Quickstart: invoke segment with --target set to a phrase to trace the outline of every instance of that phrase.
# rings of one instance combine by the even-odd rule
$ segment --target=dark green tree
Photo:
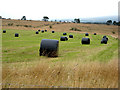
[[[120,26],[120,21],[116,24],[119,26]]]
[[[49,18],[46,16],[44,16],[42,20],[44,21],[48,21]]]
[[[22,20],[26,20],[26,16],[24,16],[20,19]]]
[[[113,25],[117,25],[117,22],[115,21],[113,21]]]
[[[106,23],[107,25],[111,25],[112,24],[112,20],[108,20]]]
[[[74,22],[76,23],[80,23],[80,19],[76,19],[75,17]]]

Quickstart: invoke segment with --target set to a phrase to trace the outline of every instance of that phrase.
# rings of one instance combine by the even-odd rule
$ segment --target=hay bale
[[[40,28],[38,31],[40,32]]]
[[[47,32],[47,30],[44,31]]]
[[[44,33],[44,30],[41,30],[42,33]]]
[[[95,32],[94,35],[97,35]]]
[[[69,39],[66,37],[61,36],[60,41],[67,41]]]
[[[63,33],[63,35],[67,35],[67,33]]]
[[[52,31],[52,33],[55,33],[55,31]]]
[[[103,36],[103,38],[106,38],[108,36]]]
[[[89,34],[87,33],[85,33],[85,36],[89,36]]]
[[[90,38],[82,38],[81,43],[84,44],[90,44]]]
[[[106,38],[107,40],[108,42],[108,38]]]
[[[15,37],[19,37],[19,34],[17,33],[15,33]]]
[[[65,36],[67,42],[68,39],[68,38],[69,37]]]
[[[6,33],[6,30],[3,30],[3,33]]]
[[[106,38],[102,38],[101,43],[102,44],[107,44],[107,40],[108,41]]]
[[[36,34],[39,34],[38,30],[37,32],[36,30]]]
[[[108,40],[107,36],[104,36],[102,37],[107,39],[108,42]]]
[[[73,35],[69,35],[69,38],[73,38]]]
[[[66,41],[66,38],[65,37],[61,37],[60,40],[61,41]]]
[[[53,57],[57,57],[58,56],[58,52],[59,42],[58,40],[44,39],[43,38],[40,45],[39,54],[40,56],[44,56]]]

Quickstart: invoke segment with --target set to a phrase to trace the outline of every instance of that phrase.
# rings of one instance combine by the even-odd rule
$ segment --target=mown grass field
[[[91,32],[89,36],[85,36],[84,33],[72,32],[67,32],[67,37],[70,34],[74,35],[74,38],[67,41],[60,41],[60,36],[63,36],[62,33],[67,31],[59,31],[55,30],[55,33],[51,33],[51,30],[47,30],[49,31],[44,33],[35,34],[35,30],[24,30],[6,29],[7,33],[3,33],[2,36],[2,60],[3,68],[2,75],[3,87],[6,88],[10,87],[11,88],[22,88],[20,87],[29,88],[36,88],[54,86],[74,87],[97,88],[117,88],[118,86],[118,39],[108,35],[107,34],[108,39],[109,37],[108,44],[102,44],[100,43],[103,36],[103,35],[100,34],[94,35]],[[43,56],[39,56],[39,52],[40,44],[42,39],[52,39],[59,40],[59,56],[55,58],[52,58]],[[82,37],[89,37],[91,40],[90,45],[82,45],[81,42]],[[19,33],[20,37],[14,37],[14,33]]]

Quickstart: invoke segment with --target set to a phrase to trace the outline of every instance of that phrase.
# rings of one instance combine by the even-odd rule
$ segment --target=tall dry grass
[[[107,63],[95,62],[85,62],[87,63],[79,62],[64,62],[51,63],[51,64],[44,62],[40,62],[20,63],[15,63],[8,66],[9,65],[4,65],[3,68],[2,78],[3,80],[3,88],[17,88],[21,87],[28,88],[37,88],[51,86],[56,86],[73,87],[98,88],[118,88],[118,61],[116,60],[111,60],[111,61]],[[10,83],[12,84],[7,84]]]

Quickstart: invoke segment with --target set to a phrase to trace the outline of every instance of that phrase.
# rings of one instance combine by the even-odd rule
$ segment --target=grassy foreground
[[[62,32],[58,32],[52,33],[50,31],[36,35],[34,30],[14,30],[8,29],[6,34],[2,34],[2,48],[3,56],[2,54],[3,69],[2,76],[3,82],[3,86],[4,88],[13,87],[11,88],[20,87],[28,88],[35,87],[42,87],[55,86],[76,87],[97,88],[117,88],[118,86],[118,41],[117,39],[110,36],[108,36],[109,39],[108,44],[104,45],[105,44],[100,44],[101,38],[102,40],[103,35],[96,35],[90,34],[90,36],[88,36],[91,40],[91,44],[89,45],[82,45],[81,42],[82,37],[86,37],[82,34],[74,32],[68,32],[67,35],[72,34],[74,35],[74,38],[64,42],[63,41],[59,41],[59,57],[55,58],[40,57],[39,54],[40,43],[42,39],[51,39],[60,40],[60,36],[63,36]],[[18,38],[14,37],[14,33],[18,33],[21,35]],[[7,84],[10,83],[12,84]]]

